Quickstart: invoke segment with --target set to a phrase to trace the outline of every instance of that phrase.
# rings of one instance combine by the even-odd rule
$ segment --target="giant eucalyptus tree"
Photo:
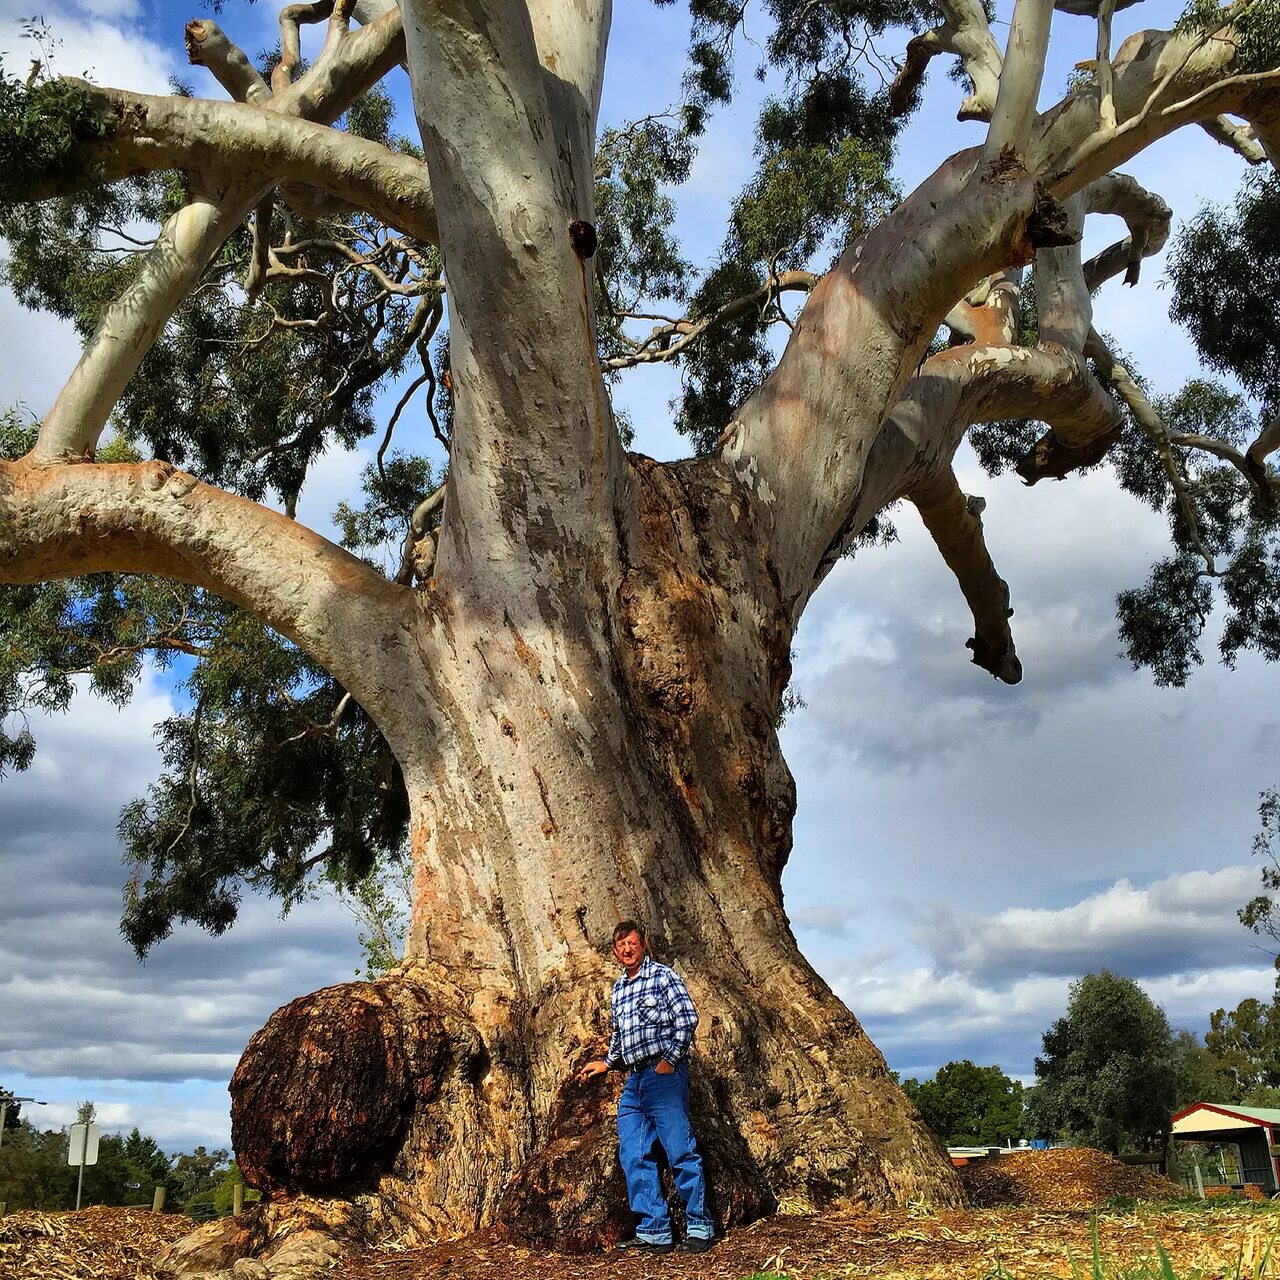
[[[759,124],[760,173],[737,203],[722,258],[696,287],[672,239],[663,183],[683,176],[707,112],[733,88],[729,58],[744,10],[693,0],[693,66],[679,113],[598,132],[609,0],[319,0],[284,10],[275,65],[260,71],[211,19],[187,25],[188,51],[232,99],[151,96],[64,80],[3,81],[4,223],[12,287],[82,325],[84,354],[37,431],[9,421],[0,471],[0,567],[8,641],[0,676],[6,711],[66,701],[76,671],[125,698],[142,657],[180,661],[193,705],[164,727],[165,777],[121,821],[134,868],[125,932],[143,950],[183,919],[226,929],[246,881],[294,893],[317,862],[345,881],[408,841],[415,907],[403,968],[288,1005],[252,1040],[231,1087],[239,1167],[271,1196],[251,1221],[204,1229],[169,1260],[174,1268],[216,1268],[255,1251],[280,1268],[378,1227],[427,1235],[501,1219],[534,1237],[582,1246],[615,1238],[625,1222],[606,1098],[571,1081],[575,1066],[600,1048],[610,926],[634,914],[685,973],[704,1016],[696,1047],[704,1138],[726,1219],[765,1213],[783,1194],[817,1204],[957,1200],[952,1171],[860,1027],[798,951],[780,900],[795,797],[775,732],[796,624],[826,574],[896,500],[914,503],[973,612],[972,661],[1003,682],[1020,680],[1008,596],[951,462],[967,432],[994,468],[1012,462],[1030,484],[1117,457],[1127,485],[1170,513],[1176,553],[1122,608],[1130,651],[1168,680],[1186,676],[1212,584],[1222,581],[1247,644],[1264,634],[1276,480],[1266,461],[1278,439],[1233,398],[1204,384],[1160,405],[1092,327],[1090,293],[1164,245],[1170,210],[1116,168],[1168,132],[1195,124],[1258,165],[1280,148],[1274,3],[1198,3],[1173,27],[1111,40],[1116,0],[1017,0],[1003,51],[978,0],[766,0],[775,85]],[[975,139],[898,204],[885,177],[894,132],[937,53],[958,58]],[[625,369],[678,362],[687,386],[680,416],[700,456],[668,464],[627,452],[609,387]],[[293,518],[309,462],[379,431],[364,506],[343,507],[344,550]],[[1057,105],[1038,110],[1053,10],[1096,24],[1097,55]],[[390,446],[423,382],[448,477]],[[892,89],[873,93],[860,80],[868,38],[914,29]],[[383,76],[407,68],[421,143],[392,139]],[[1086,263],[1078,246],[1089,214],[1119,214],[1129,234]],[[406,398],[376,423],[373,391],[398,376]],[[327,23],[322,53],[303,64],[298,24]],[[22,767],[33,745],[20,730],[0,739],[4,762]],[[404,545],[383,569],[372,552],[397,529]],[[835,228],[843,239],[830,270],[815,270]],[[660,298],[688,298],[686,312],[654,317]],[[138,218],[161,223],[153,241],[135,244]],[[764,329],[791,328],[776,361]]]

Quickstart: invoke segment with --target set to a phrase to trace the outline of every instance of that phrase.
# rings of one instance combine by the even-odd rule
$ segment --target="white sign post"
[[[86,1124],[75,1124],[71,1126],[67,1160],[68,1165],[79,1166],[77,1189],[76,1210],[81,1208],[84,1166],[97,1164],[101,1131],[99,1126],[92,1123]]]

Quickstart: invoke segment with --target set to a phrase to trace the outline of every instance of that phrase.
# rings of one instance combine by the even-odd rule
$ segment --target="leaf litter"
[[[730,1232],[710,1254],[631,1257],[625,1254],[565,1255],[528,1247],[497,1229],[425,1246],[370,1248],[343,1261],[332,1274],[342,1280],[652,1280],[735,1280],[772,1271],[793,1280],[849,1280],[864,1276],[887,1280],[1069,1280],[1075,1274],[1089,1275],[1095,1228],[1100,1255],[1113,1268],[1142,1266],[1142,1274],[1161,1276],[1161,1248],[1176,1276],[1280,1276],[1268,1250],[1280,1231],[1280,1211],[1215,1201],[1212,1209],[1188,1209],[1160,1201],[1184,1192],[1175,1184],[1092,1151],[1017,1152],[962,1172],[969,1195],[993,1201],[1001,1187],[1018,1203],[936,1211],[922,1205],[898,1211],[776,1216]],[[0,1280],[156,1280],[149,1259],[196,1224],[178,1214],[154,1215],[140,1209],[93,1208],[77,1213],[16,1212],[0,1220]],[[1137,1201],[1132,1208],[1094,1214],[1088,1211],[1119,1195]]]

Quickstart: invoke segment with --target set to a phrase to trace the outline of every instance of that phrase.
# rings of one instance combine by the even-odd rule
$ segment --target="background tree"
[[[1225,1099],[1260,1106],[1273,1106],[1280,1096],[1280,1011],[1275,1002],[1266,1003],[1249,997],[1231,1011],[1220,1008],[1210,1015],[1210,1028],[1205,1037],[1206,1047],[1216,1060],[1229,1088]]]
[[[1237,1083],[1227,1065],[1219,1055],[1205,1043],[1205,1039],[1186,1029],[1174,1031],[1172,1050],[1176,1081],[1174,1109],[1177,1110],[1196,1102],[1223,1102],[1242,1101]]]
[[[217,1184],[216,1162],[212,1176],[207,1170],[210,1158],[203,1150],[178,1157],[184,1173],[177,1177],[171,1169],[171,1162],[152,1137],[144,1135],[135,1127],[128,1135],[102,1134],[97,1163],[84,1169],[83,1203],[87,1205],[151,1205],[156,1187],[164,1186],[168,1193],[167,1206],[170,1211],[185,1209],[183,1194],[189,1188],[193,1197]],[[28,1208],[63,1210],[75,1208],[78,1168],[67,1163],[69,1136],[67,1129],[40,1131],[24,1120],[0,1148],[0,1197],[11,1209]]]
[[[6,1108],[4,1113],[3,1126],[6,1132],[17,1129],[21,1123],[22,1104],[15,1099],[6,1103]],[[13,1094],[0,1084],[0,1098],[14,1098]]]
[[[1022,1084],[1010,1078],[997,1066],[979,1067],[967,1059],[948,1063],[939,1069],[933,1078],[922,1083],[914,1079],[903,1081],[902,1087],[932,1131],[948,1146],[1002,1145],[1025,1137],[1025,1108]]]
[[[1043,1055],[1035,1059],[1037,1082],[1029,1103],[1029,1119],[1039,1136],[1063,1136],[1119,1154],[1126,1145],[1148,1150],[1166,1133],[1177,1095],[1177,1076],[1173,1053],[1173,1036],[1164,1012],[1131,980],[1104,970],[1073,982],[1066,1013],[1043,1034]]]
[[[658,954],[681,965],[704,1015],[697,1073],[712,1177],[733,1220],[760,1214],[783,1192],[812,1204],[958,1200],[954,1174],[853,1017],[798,953],[781,901],[796,796],[775,735],[795,630],[812,594],[843,555],[886,536],[885,508],[913,502],[973,613],[972,661],[1007,684],[1021,679],[1008,594],[951,461],[966,435],[992,470],[1012,465],[1029,484],[1113,460],[1123,484],[1169,516],[1175,554],[1120,605],[1128,653],[1171,684],[1191,669],[1215,592],[1232,613],[1231,648],[1268,647],[1276,533],[1273,439],[1251,405],[1208,386],[1154,400],[1092,323],[1091,294],[1161,247],[1171,211],[1116,168],[1170,130],[1197,123],[1255,164],[1272,154],[1279,49],[1272,0],[1194,5],[1173,30],[1138,32],[1111,51],[1112,5],[1061,4],[1096,21],[1098,58],[1055,108],[1038,115],[1053,2],[1018,0],[1003,54],[983,8],[966,0],[764,0],[763,72],[774,84],[757,124],[756,172],[734,204],[720,254],[696,279],[671,235],[667,185],[683,180],[709,112],[731,98],[747,9],[696,2],[686,101],[596,139],[610,5],[539,0],[337,0],[283,10],[279,59],[257,69],[211,19],[188,24],[188,50],[235,101],[149,96],[62,80],[0,80],[0,219],[17,296],[75,319],[86,347],[55,405],[38,425],[8,420],[0,478],[2,764],[24,768],[35,750],[23,712],[66,705],[78,674],[108,697],[128,698],[145,660],[171,665],[190,703],[161,727],[164,774],[120,821],[132,865],[123,926],[140,951],[184,921],[226,930],[246,885],[296,897],[315,870],[349,886],[408,844],[415,894],[404,965],[382,977],[294,1002],[253,1038],[232,1083],[234,1144],[246,1180],[272,1193],[250,1232],[204,1233],[178,1250],[183,1267],[226,1266],[230,1250],[271,1246],[281,1268],[306,1254],[319,1213],[338,1234],[380,1229],[431,1236],[499,1218],[532,1237],[576,1245],[612,1240],[628,1225],[604,1099],[572,1085],[573,1067],[601,1049],[609,931],[621,914],[649,920]],[[936,53],[960,57],[975,140],[902,201],[887,175],[895,135]],[[667,465],[627,451],[608,389],[629,368],[673,362],[685,382],[677,417],[701,456]],[[373,435],[378,453],[340,517],[341,547],[293,519],[313,459]],[[376,84],[397,64],[408,68],[420,142],[401,139]],[[875,45],[893,25],[914,32],[900,76],[881,92]],[[1120,215],[1128,235],[1086,263],[1078,248],[1085,219]],[[375,423],[373,392],[402,373],[411,380],[394,411]],[[325,22],[323,50],[304,66],[298,25]],[[405,449],[406,406],[423,387],[428,400]],[[447,470],[427,463],[428,439],[446,448]]]

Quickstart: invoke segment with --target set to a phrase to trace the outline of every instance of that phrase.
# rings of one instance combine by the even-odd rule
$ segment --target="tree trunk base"
[[[429,966],[409,966],[370,983],[347,983],[303,997],[280,1009],[251,1040],[231,1082],[233,1139],[242,1174],[265,1198],[247,1213],[202,1227],[168,1249],[159,1266],[162,1276],[294,1280],[329,1269],[350,1250],[390,1238],[415,1246],[494,1224],[538,1247],[581,1253],[609,1247],[635,1230],[618,1156],[614,1116],[621,1075],[577,1081],[576,1069],[602,1052],[596,991],[571,985],[546,1003],[565,1050],[539,1068],[528,1025],[473,996],[469,1001]],[[748,1223],[785,1205],[799,1211],[899,1206],[914,1198],[938,1207],[961,1204],[959,1185],[945,1157],[846,1010],[840,1007],[827,1046],[795,1045],[781,1032],[769,1043],[722,1051],[713,1038],[695,1050],[691,1072],[692,1114],[719,1229]],[[675,1228],[682,1226],[682,1209],[664,1170]]]

